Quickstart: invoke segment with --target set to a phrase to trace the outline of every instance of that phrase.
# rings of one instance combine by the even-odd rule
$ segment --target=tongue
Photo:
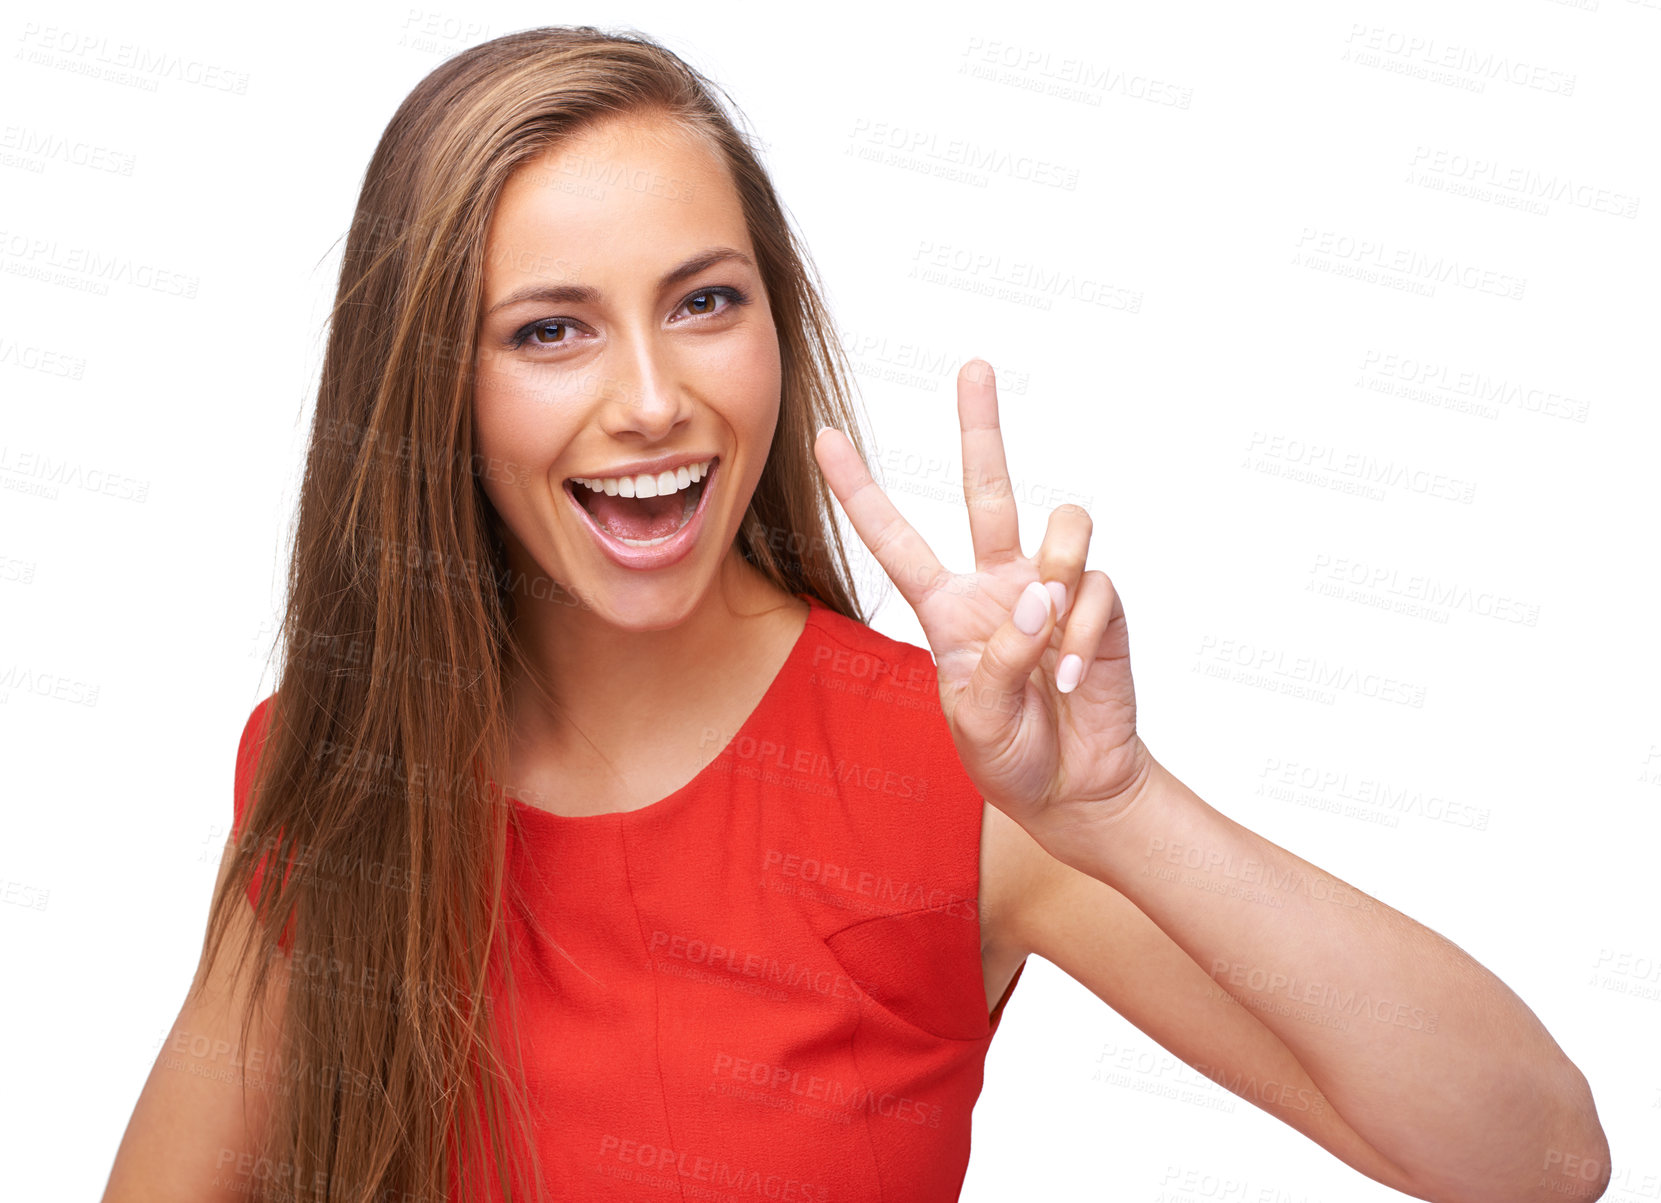
[[[660,538],[673,533],[680,525],[686,497],[684,491],[648,498],[628,498],[592,492],[588,499],[588,507],[599,525],[610,533],[627,539],[646,540]]]

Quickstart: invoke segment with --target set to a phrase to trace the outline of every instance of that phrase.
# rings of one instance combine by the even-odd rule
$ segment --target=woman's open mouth
[[[565,489],[610,557],[629,567],[655,567],[677,560],[691,545],[708,486],[720,462],[717,456],[706,461],[672,473],[660,474],[648,487],[658,490],[652,496],[639,496],[641,477],[608,479],[570,478],[563,483]],[[679,483],[684,470],[685,484]]]

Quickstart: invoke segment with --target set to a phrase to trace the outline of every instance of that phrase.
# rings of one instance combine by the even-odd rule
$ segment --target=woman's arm
[[[1519,998],[1451,942],[1220,814],[1157,763],[1139,736],[1125,606],[1108,574],[1086,568],[1093,524],[1087,510],[1069,503],[1054,508],[1036,557],[1025,554],[999,425],[995,375],[984,360],[972,359],[957,376],[966,506],[975,559],[974,573],[950,573],[872,478],[847,437],[822,429],[814,445],[818,463],[855,529],[916,614],[936,658],[942,709],[962,765],[986,801],[1020,825],[1054,859],[1126,896],[1210,977],[1219,1007],[1243,1006],[1282,1043],[1353,1132],[1435,1203],[1510,1203],[1599,1197],[1606,1185],[1608,1150],[1586,1081]],[[1081,981],[1114,972],[1100,939],[1081,950],[1052,926],[1038,938],[1085,966]]]
[[[269,1091],[283,1088],[281,1064],[276,1052],[283,977],[280,965],[272,975],[271,996],[244,1043],[241,1021],[248,999],[248,984],[235,973],[235,953],[249,935],[255,919],[251,905],[239,898],[215,964],[198,966],[196,979],[204,989],[187,997],[143,1087],[117,1152],[102,1199],[106,1203],[227,1203],[248,1198],[255,1174],[256,1138],[267,1116]],[[229,847],[218,871],[221,881],[228,867]]]
[[[1013,821],[988,805],[987,836],[983,840],[983,877],[999,881],[992,905],[982,910],[983,932],[1000,963],[1016,963],[1034,952],[1079,982],[1130,1023],[1192,1069],[1299,1132],[1357,1171],[1410,1196],[1428,1197],[1413,1180],[1357,1134],[1334,1109],[1286,1045],[1244,1006],[1218,1006],[1218,988],[1206,972],[1153,921],[1116,889],[1053,858]],[[1096,1059],[1096,1074],[1112,1081],[1122,1067],[1104,1053]],[[1147,1072],[1139,1059],[1134,1070]]]
[[[1414,1193],[1438,1203],[1525,1203],[1529,1200],[1596,1200],[1609,1178],[1609,1152],[1587,1081],[1521,999],[1461,949],[1440,935],[1221,814],[1156,761],[1132,803],[1099,822],[1044,834],[1040,841],[1052,859],[1078,872],[1048,872],[1021,906],[1028,941],[1043,955],[1082,920],[1056,886],[1083,873],[1128,898],[1210,977],[1207,993],[1220,1023],[1243,1007],[1282,1042],[1347,1126],[1414,1183]],[[1057,963],[1083,981],[1135,975],[1136,965],[1106,963],[1072,972],[1062,951]]]

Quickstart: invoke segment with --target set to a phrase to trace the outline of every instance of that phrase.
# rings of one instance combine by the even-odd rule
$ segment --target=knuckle
[[[1087,550],[1084,546],[1067,546],[1063,547],[1044,549],[1041,555],[1041,567],[1048,569],[1063,569],[1073,576],[1079,576],[1083,573]]]

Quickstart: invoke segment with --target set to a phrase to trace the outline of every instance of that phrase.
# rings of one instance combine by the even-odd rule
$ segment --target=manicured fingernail
[[[1059,616],[1064,612],[1066,603],[1066,586],[1060,581],[1050,581],[1045,583],[1053,599],[1055,612]]]
[[[1025,635],[1036,635],[1042,628],[1048,613],[1048,592],[1042,583],[1035,581],[1028,584],[1020,596],[1012,614],[1013,623]]]
[[[1070,693],[1077,685],[1082,675],[1083,663],[1082,658],[1076,654],[1070,653],[1061,660],[1057,670],[1057,688],[1062,693]]]

